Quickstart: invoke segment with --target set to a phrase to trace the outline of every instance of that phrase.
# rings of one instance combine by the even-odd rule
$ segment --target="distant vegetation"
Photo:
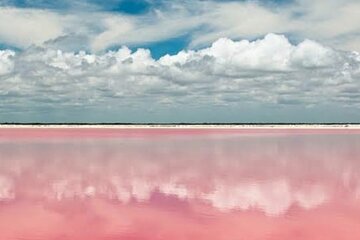
[[[179,125],[189,125],[193,126],[200,125],[251,125],[359,125],[360,123],[360,122],[356,123],[347,123],[349,122],[343,123],[340,122],[336,123],[290,123],[278,122],[280,123],[275,122],[271,123],[257,122],[245,123],[241,122],[239,123],[235,122],[229,123],[212,123],[208,122],[188,123],[184,122],[176,123],[127,123],[123,122],[119,123],[116,122],[112,123],[107,122],[89,123],[80,122],[62,123],[54,123],[48,122],[44,123],[40,122],[27,123],[29,122],[24,123],[18,122],[3,122],[5,123],[0,123],[0,125],[91,125],[120,125],[118,126],[127,125],[132,125],[136,126],[139,125],[144,125],[155,126],[162,125],[166,126],[166,125],[170,126]]]

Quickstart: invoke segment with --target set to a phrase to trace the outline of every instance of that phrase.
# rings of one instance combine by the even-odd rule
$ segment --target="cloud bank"
[[[24,51],[0,50],[0,108],[24,108],[36,105],[45,107],[109,105],[114,104],[121,106],[142,103],[150,101],[156,105],[193,105],[197,106],[208,105],[232,105],[252,103],[264,104],[269,106],[288,105],[312,106],[320,104],[328,104],[340,106],[360,107],[360,55],[356,52],[347,52],[335,50],[310,40],[305,40],[297,45],[292,45],[284,35],[268,34],[262,39],[251,41],[234,41],[227,38],[222,38],[214,42],[210,47],[198,50],[184,50],[175,55],[166,55],[157,60],[153,59],[149,50],[139,49],[133,52],[126,47],[100,54],[66,52],[52,48],[31,47]]]

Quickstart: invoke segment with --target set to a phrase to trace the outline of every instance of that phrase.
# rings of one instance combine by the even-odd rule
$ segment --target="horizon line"
[[[360,122],[228,122],[230,123],[224,122],[158,122],[160,123],[152,122],[140,122],[138,123],[126,122],[71,122],[0,122],[0,126],[3,125],[86,125],[120,125],[118,126],[125,125],[147,125],[151,126],[158,125],[196,125],[235,125],[233,126],[240,125],[238,126],[245,125],[262,125],[260,126],[267,125],[360,125]]]

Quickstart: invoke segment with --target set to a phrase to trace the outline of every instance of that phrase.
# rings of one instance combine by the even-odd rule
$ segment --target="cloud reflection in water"
[[[154,138],[147,136],[131,138],[104,138],[36,140],[1,140],[0,148],[0,226],[7,231],[0,232],[0,237],[6,239],[20,237],[25,234],[30,238],[36,235],[40,240],[64,236],[58,239],[72,239],[85,236],[89,239],[107,239],[114,237],[144,239],[155,239],[147,228],[153,228],[155,233],[161,234],[156,239],[188,239],[193,236],[202,239],[221,239],[228,234],[247,237],[246,239],[273,239],[278,236],[292,238],[291,232],[296,229],[309,237],[317,235],[309,224],[331,217],[335,228],[332,234],[317,239],[330,239],[347,233],[344,229],[360,223],[351,216],[360,216],[359,202],[360,176],[358,171],[360,162],[360,135],[334,134],[270,134],[261,135],[200,135],[166,136]],[[97,227],[85,233],[81,227],[91,224]],[[33,216],[34,222],[28,223],[29,216]],[[235,224],[239,229],[229,228]],[[17,229],[15,222],[20,222]]]

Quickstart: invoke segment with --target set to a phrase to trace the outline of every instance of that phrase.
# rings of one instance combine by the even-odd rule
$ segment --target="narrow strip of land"
[[[317,128],[326,129],[336,129],[340,128],[353,129],[360,129],[360,124],[68,124],[63,124],[0,124],[0,128],[187,128],[191,129],[195,128],[224,128],[247,129],[251,128],[262,129],[267,129],[271,128],[284,129],[292,128],[299,129],[319,129]]]

